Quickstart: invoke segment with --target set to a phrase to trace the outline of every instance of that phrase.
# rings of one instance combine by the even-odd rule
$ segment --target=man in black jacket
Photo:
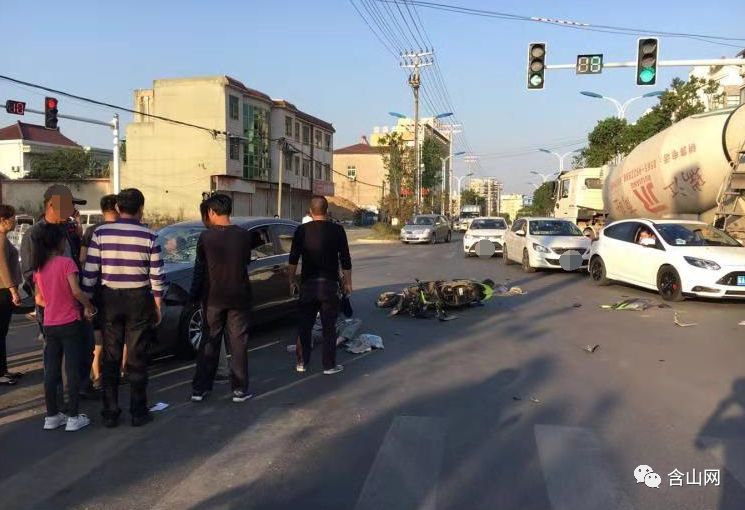
[[[352,289],[351,259],[346,234],[342,226],[328,220],[328,202],[324,196],[314,196],[311,200],[310,211],[313,221],[303,224],[297,228],[293,239],[289,262],[290,292],[294,295],[297,289],[296,276],[297,266],[302,258],[300,295],[299,340],[296,370],[304,373],[310,361],[312,345],[312,329],[317,315],[320,311],[323,334],[323,364],[324,374],[330,375],[343,371],[343,366],[336,364],[336,325],[340,301],[340,284],[345,295],[351,295]],[[340,268],[343,275],[341,283],[339,278]]]
[[[202,341],[198,349],[196,371],[193,381],[192,401],[201,402],[212,389],[218,365],[221,343],[224,337],[229,344],[230,360],[230,375],[233,402],[244,402],[253,396],[248,392],[247,346],[249,335],[249,317],[252,299],[248,270],[253,246],[253,236],[246,230],[230,223],[232,204],[230,197],[216,193],[208,198],[199,206],[209,228],[201,234],[198,241],[194,273],[190,295],[193,302],[201,304],[203,311],[203,330]]]

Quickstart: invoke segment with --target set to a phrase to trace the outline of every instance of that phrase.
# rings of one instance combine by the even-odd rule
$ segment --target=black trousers
[[[126,369],[129,376],[130,390],[130,415],[135,416],[143,416],[148,413],[147,398],[146,394],[148,377],[147,369],[148,359],[148,346],[155,317],[155,303],[150,289],[146,287],[137,289],[112,289],[105,286],[101,291],[103,306],[103,338],[102,355],[103,417],[108,418],[117,418],[121,412],[118,401],[121,364],[125,342],[128,350]]]
[[[7,345],[6,341],[12,314],[13,307],[11,293],[7,288],[0,289],[0,376],[4,375],[8,372],[7,361]]]
[[[83,325],[81,321],[76,321],[68,324],[55,326],[45,326],[44,367],[44,390],[47,412],[47,416],[54,416],[59,413],[58,402],[58,389],[62,384],[62,365],[64,356],[65,372],[67,384],[67,415],[72,416],[78,415],[79,403],[80,371],[81,352],[84,346]]]
[[[218,368],[221,343],[224,337],[227,352],[231,354],[230,363],[230,377],[232,389],[247,392],[249,383],[247,360],[247,347],[249,336],[250,309],[229,309],[205,306],[203,310],[204,314],[203,327],[203,337],[197,353],[196,371],[193,381],[193,389],[198,392],[211,391],[216,373]]]
[[[299,329],[298,333],[299,343],[296,349],[297,361],[307,366],[309,364],[312,348],[312,329],[319,311],[321,319],[323,335],[322,360],[324,370],[336,367],[336,324],[340,303],[338,282],[332,280],[314,279],[302,283],[300,292],[299,309]]]

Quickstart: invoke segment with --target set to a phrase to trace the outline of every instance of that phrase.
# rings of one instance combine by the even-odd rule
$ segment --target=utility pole
[[[412,89],[414,97],[414,138],[415,160],[415,169],[416,173],[415,178],[416,210],[418,214],[421,210],[422,195],[421,178],[422,174],[421,169],[421,163],[419,127],[419,90],[421,83],[421,79],[419,71],[420,67],[425,67],[433,64],[432,60],[422,58],[433,55],[432,51],[401,53],[402,60],[401,67],[405,68],[412,69],[408,79],[408,82]]]
[[[280,218],[282,217],[282,197],[283,175],[284,170],[285,144],[285,138],[280,138],[277,142],[278,146],[279,156],[279,162],[278,167],[279,171],[278,182],[277,213]]]
[[[119,126],[119,114],[114,114],[111,124],[113,131],[113,158],[112,181],[113,194],[118,194],[121,189],[120,164],[120,149]]]

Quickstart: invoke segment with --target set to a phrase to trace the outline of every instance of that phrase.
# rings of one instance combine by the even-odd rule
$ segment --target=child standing
[[[71,258],[63,256],[66,238],[63,225],[45,224],[35,242],[33,265],[37,304],[45,307],[43,324],[46,340],[44,351],[44,388],[47,413],[43,429],[50,430],[66,425],[65,431],[76,431],[90,424],[89,418],[84,414],[79,414],[79,395],[81,350],[84,346],[84,333],[80,305],[84,307],[85,318],[89,319],[95,314],[95,310],[87,296],[81,290],[78,283],[78,268]],[[67,380],[68,412],[67,416],[59,412],[57,404],[57,388],[61,381],[61,375],[63,354],[65,362],[65,371]]]

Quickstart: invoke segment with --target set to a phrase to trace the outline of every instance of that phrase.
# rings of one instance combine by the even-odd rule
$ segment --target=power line
[[[638,28],[618,27],[618,26],[571,22],[563,20],[521,15],[496,11],[462,7],[454,5],[420,0],[373,0],[381,3],[406,4],[444,11],[474,16],[503,19],[504,20],[548,24],[558,27],[571,29],[631,35],[656,35],[691,39],[718,44],[724,44],[718,41],[733,41],[745,42],[745,38],[721,36],[683,32],[676,32]]]

